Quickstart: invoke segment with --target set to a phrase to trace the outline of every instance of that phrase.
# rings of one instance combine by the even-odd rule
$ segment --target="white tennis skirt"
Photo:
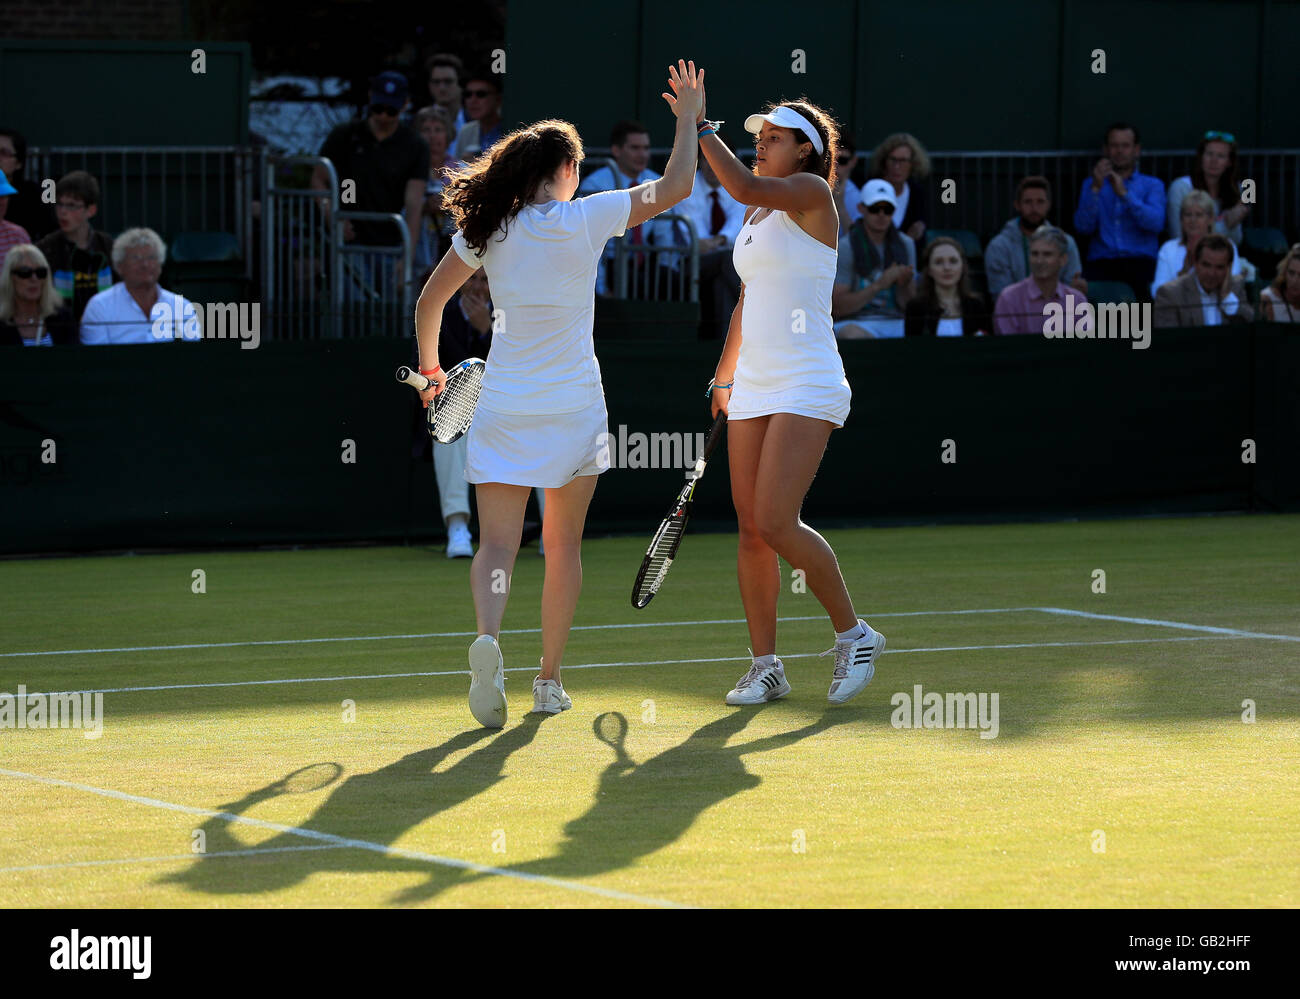
[[[479,405],[468,433],[468,452],[465,476],[469,483],[496,482],[534,487],[560,488],[580,476],[599,474],[609,468],[608,421],[606,406],[603,398],[582,411],[559,414],[510,414],[497,412]]]
[[[844,376],[838,384],[788,386],[773,392],[758,392],[737,374],[728,405],[728,421],[737,421],[781,413],[789,413],[827,421],[842,428],[849,414],[852,392]]]

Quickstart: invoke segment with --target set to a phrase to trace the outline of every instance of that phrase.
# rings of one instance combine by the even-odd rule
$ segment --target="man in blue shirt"
[[[1150,284],[1154,277],[1158,251],[1158,237],[1164,225],[1166,202],[1164,185],[1156,178],[1143,175],[1136,169],[1141,144],[1138,129],[1131,124],[1120,122],[1107,127],[1103,148],[1106,155],[1098,161],[1082,188],[1074,218],[1076,233],[1091,237],[1083,274],[1090,280],[1120,281],[1130,285],[1139,301],[1150,301]]]

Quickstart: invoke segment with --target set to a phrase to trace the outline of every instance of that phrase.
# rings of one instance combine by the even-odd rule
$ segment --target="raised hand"
[[[680,60],[677,67],[669,66],[669,83],[674,93],[670,94],[666,92],[661,95],[667,101],[675,116],[679,118],[687,117],[691,120],[697,120],[704,110],[704,70],[700,69],[697,73],[694,63]]]

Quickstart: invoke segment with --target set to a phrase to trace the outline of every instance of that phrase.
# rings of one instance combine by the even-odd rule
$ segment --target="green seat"
[[[1128,284],[1123,282],[1096,280],[1089,280],[1088,285],[1087,298],[1092,304],[1115,303],[1131,303],[1136,302],[1137,298],[1133,290]]]
[[[184,264],[242,262],[242,253],[237,238],[232,234],[224,232],[199,231],[177,233],[171,244],[168,255],[172,261]]]
[[[983,259],[983,247],[977,235],[973,231],[965,229],[927,229],[925,236],[925,246],[938,237],[949,237],[958,242],[972,268],[978,266],[982,267]]]
[[[1251,250],[1280,257],[1288,252],[1289,247],[1285,234],[1279,229],[1271,227],[1244,227],[1243,233],[1242,251]]]

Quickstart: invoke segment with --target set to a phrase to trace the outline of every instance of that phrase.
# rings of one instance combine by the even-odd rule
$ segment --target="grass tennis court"
[[[106,906],[1295,906],[1300,904],[1300,516],[1236,516],[1054,524],[827,531],[860,610],[890,641],[871,687],[848,705],[827,706],[832,633],[812,595],[784,592],[779,648],[794,692],[763,708],[727,708],[721,698],[749,664],[730,534],[692,534],[662,591],[644,612],[631,609],[628,593],[647,538],[590,539],[584,546],[585,585],[563,675],[575,708],[551,719],[527,715],[540,646],[538,612],[543,563],[531,546],[519,558],[503,638],[511,716],[504,731],[479,729],[466,708],[466,649],[474,628],[466,560],[448,562],[437,549],[389,547],[5,561],[0,566],[6,608],[0,692],[104,691],[102,737],[67,729],[0,730],[5,837],[0,838],[0,906]],[[924,692],[999,694],[998,737],[982,740],[978,728],[894,728],[891,697]],[[192,593],[193,570],[204,570],[206,593]],[[1106,593],[1093,593],[1095,569],[1105,570]]]

